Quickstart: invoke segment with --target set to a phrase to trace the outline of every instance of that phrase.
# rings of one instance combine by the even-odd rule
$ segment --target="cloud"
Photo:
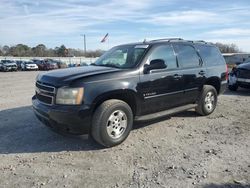
[[[146,21],[153,24],[170,25],[190,24],[198,24],[196,25],[203,24],[205,21],[207,25],[209,23],[214,23],[219,21],[217,18],[218,15],[216,13],[212,12],[204,11],[193,10],[191,11],[178,11],[158,14],[152,15],[150,19],[149,19]]]
[[[166,36],[174,36],[203,39],[210,38],[214,38],[223,39],[233,37],[248,37],[250,33],[248,28],[250,28],[249,17],[249,11],[250,7],[245,5],[244,0],[239,0],[237,4],[230,0],[231,3],[209,1],[206,4],[191,0],[184,1],[176,0],[158,0],[157,2],[153,0],[67,0],[56,1],[46,0],[11,0],[1,0],[0,5],[0,44],[14,44],[22,42],[29,44],[38,41],[46,44],[57,45],[65,42],[79,47],[83,45],[80,40],[80,34],[85,33],[89,34],[88,39],[89,43],[95,48],[98,44],[99,38],[104,34],[110,32],[110,45],[130,41],[136,41],[153,37],[158,38]]]
[[[218,37],[236,37],[234,36],[241,37],[248,36],[249,38],[250,34],[250,29],[234,28],[226,28],[228,29],[223,29],[215,30],[207,32],[207,34]]]

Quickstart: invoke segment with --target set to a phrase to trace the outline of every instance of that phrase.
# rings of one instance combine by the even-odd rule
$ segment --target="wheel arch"
[[[221,82],[219,78],[217,77],[211,77],[209,78],[208,78],[204,84],[205,85],[209,85],[213,86],[216,90],[218,95],[220,94],[221,86]]]
[[[118,89],[120,90],[115,90],[111,92],[109,92],[103,93],[95,98],[93,104],[93,113],[97,108],[97,107],[105,101],[107,100],[114,99],[120,100],[126,102],[130,107],[132,111],[134,116],[138,114],[139,107],[138,103],[138,99],[135,92],[133,90],[127,89]]]

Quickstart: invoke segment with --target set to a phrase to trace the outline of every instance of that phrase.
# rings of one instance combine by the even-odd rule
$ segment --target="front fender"
[[[132,104],[132,108],[136,109],[136,114],[139,113],[139,109],[141,99],[140,98],[137,91],[137,86],[139,79],[140,78],[135,78],[131,79],[115,80],[103,82],[96,82],[84,84],[84,103],[90,106],[92,106],[93,111],[94,111],[96,107],[104,101],[110,99],[118,99],[123,100],[128,103],[129,103],[130,107]],[[129,102],[125,101],[129,99]]]

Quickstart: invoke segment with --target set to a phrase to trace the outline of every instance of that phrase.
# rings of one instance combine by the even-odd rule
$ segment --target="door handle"
[[[172,77],[175,79],[179,79],[183,76],[182,75],[176,74]]]
[[[205,71],[201,70],[198,74],[203,76],[204,74],[205,76]]]

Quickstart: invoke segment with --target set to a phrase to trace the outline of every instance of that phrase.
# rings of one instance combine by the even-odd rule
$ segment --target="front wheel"
[[[195,110],[196,110],[197,113],[204,116],[211,114],[215,109],[217,104],[217,92],[215,88],[213,86],[209,85],[204,85],[203,88],[201,95],[198,101],[197,100],[197,105],[198,105]]]
[[[100,144],[106,147],[111,147],[119,144],[123,142],[128,136],[132,128],[133,124],[133,114],[131,109],[130,106],[126,103],[120,100],[112,99],[113,100],[108,100],[102,103],[96,110],[94,114],[92,124],[92,128],[91,132],[94,139]]]

